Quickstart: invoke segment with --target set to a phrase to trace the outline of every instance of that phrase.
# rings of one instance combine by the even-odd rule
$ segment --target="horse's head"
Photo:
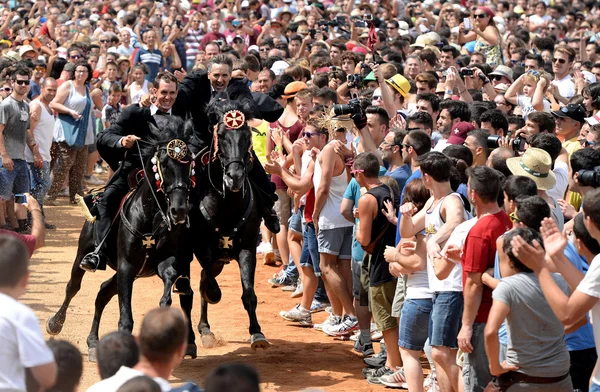
[[[247,174],[250,170],[253,162],[252,141],[252,135],[251,130],[246,121],[249,119],[242,105],[231,101],[223,101],[219,109],[220,114],[218,122],[214,127],[214,137],[213,156],[217,158],[221,163],[223,174],[223,179],[224,187],[233,192],[237,192],[241,190],[247,178]]]
[[[174,116],[170,116],[158,121],[159,129],[150,123],[151,132],[156,136],[153,141],[154,151],[146,167],[146,171],[155,186],[156,191],[164,193],[167,203],[167,216],[173,224],[181,224],[187,221],[189,206],[189,192],[191,187],[195,185],[195,174],[193,158],[187,144],[190,139],[193,129],[191,121],[186,122]]]

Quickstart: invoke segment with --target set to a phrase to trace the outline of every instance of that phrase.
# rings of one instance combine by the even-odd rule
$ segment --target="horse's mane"
[[[255,103],[251,92],[247,84],[247,79],[232,79],[224,92],[218,94],[215,100],[214,100],[208,105],[207,110],[208,115],[211,126],[220,122],[224,113],[230,110],[239,110],[243,112],[247,120],[254,118],[260,118],[260,113]],[[233,100],[239,105],[235,108],[229,107],[226,111],[223,106],[227,106],[227,102],[232,102]]]
[[[193,122],[189,119],[185,121],[177,116],[156,116],[155,120],[157,124],[159,133],[152,130],[145,141],[149,143],[143,143],[141,147],[143,156],[147,156],[152,155],[159,146],[167,144],[170,141],[174,139],[179,139],[188,144],[193,134]]]

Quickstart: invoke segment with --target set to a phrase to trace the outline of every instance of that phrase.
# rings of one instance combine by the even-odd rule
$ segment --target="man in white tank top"
[[[358,329],[358,323],[354,310],[352,293],[351,256],[353,224],[345,219],[340,212],[343,196],[348,184],[348,179],[345,162],[334,150],[334,145],[330,141],[318,155],[313,178],[315,191],[315,201],[313,219],[317,233],[317,237],[322,275],[335,316],[343,316],[340,324],[322,328],[324,332],[332,336],[340,336],[348,334]],[[334,138],[346,144],[346,137],[345,132],[335,132]]]
[[[437,279],[434,269],[433,260],[441,257],[441,249],[456,227],[466,219],[465,208],[459,195],[452,191],[449,180],[453,162],[442,153],[433,151],[420,156],[417,161],[421,170],[425,187],[431,191],[432,195],[423,209],[413,216],[415,206],[410,203],[404,204],[401,208],[400,234],[402,238],[410,238],[425,229],[427,234],[427,264],[430,289],[433,293],[433,304],[429,332],[429,337],[438,380],[441,391],[458,391],[459,369],[455,362],[458,345],[457,338],[461,323],[463,305],[461,271],[459,266],[455,267],[448,277],[442,280]]]
[[[51,184],[50,171],[50,164],[51,158],[50,151],[52,142],[55,120],[54,113],[49,104],[54,98],[56,94],[58,86],[54,78],[46,78],[42,86],[40,95],[30,103],[30,127],[27,132],[35,141],[38,147],[37,151],[33,154],[29,149],[25,149],[25,156],[29,167],[30,177],[31,195],[38,201],[43,208],[43,202]],[[55,227],[46,223],[46,228],[55,228]]]

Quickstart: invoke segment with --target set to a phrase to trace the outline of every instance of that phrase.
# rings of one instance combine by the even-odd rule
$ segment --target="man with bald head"
[[[41,91],[40,95],[30,102],[30,127],[27,131],[30,137],[34,139],[38,147],[37,151],[33,152],[28,148],[25,149],[25,157],[29,167],[30,177],[31,195],[38,200],[43,212],[43,204],[44,198],[51,184],[50,171],[51,154],[50,153],[53,135],[55,119],[53,111],[49,105],[56,95],[58,85],[54,78],[46,78],[41,86]],[[48,229],[56,228],[46,223]]]
[[[211,31],[204,36],[201,41],[200,46],[200,50],[204,50],[205,48],[210,42],[221,41],[225,42],[225,35],[220,33],[221,25],[220,21],[217,19],[212,19],[209,24],[210,29]]]

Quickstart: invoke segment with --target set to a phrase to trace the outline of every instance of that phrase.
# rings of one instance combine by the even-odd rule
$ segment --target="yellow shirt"
[[[253,129],[252,134],[252,138],[253,148],[260,163],[264,166],[267,161],[267,138],[268,122],[262,120],[262,123],[258,126]]]
[[[581,143],[577,140],[577,136],[573,138],[568,140],[562,143],[562,147],[568,152],[569,161],[572,154],[576,151],[582,148]],[[582,197],[579,193],[573,192],[569,192],[568,196],[568,200],[569,204],[573,206],[577,212],[581,208]]]

